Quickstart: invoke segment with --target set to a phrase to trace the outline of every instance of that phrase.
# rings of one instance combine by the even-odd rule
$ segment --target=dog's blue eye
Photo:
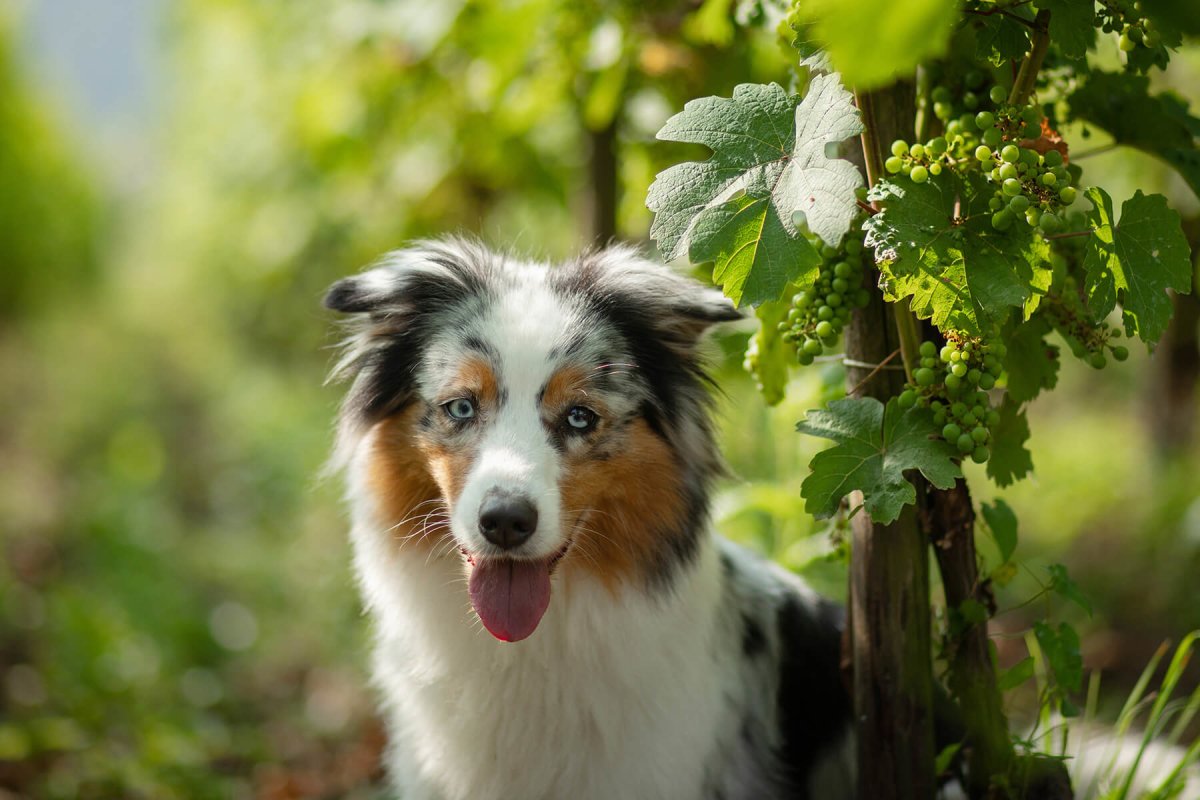
[[[455,420],[464,421],[474,418],[476,411],[474,404],[470,399],[464,398],[459,398],[449,402],[444,405],[447,414]]]
[[[597,415],[592,411],[584,407],[576,406],[569,410],[566,417],[567,424],[573,429],[577,431],[584,431],[588,430],[594,426],[597,420]]]

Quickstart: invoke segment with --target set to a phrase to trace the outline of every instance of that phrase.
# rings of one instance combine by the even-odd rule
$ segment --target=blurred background
[[[440,0],[339,0],[6,0],[0,3],[0,788],[0,798],[378,797],[381,742],[363,669],[369,632],[355,594],[337,482],[319,480],[340,390],[323,385],[335,336],[319,301],[324,287],[412,237],[462,230],[531,255],[557,258],[611,236],[644,242],[649,225],[644,191],[659,169],[702,152],[654,141],[654,132],[691,97],[730,93],[737,82],[786,81],[792,65],[776,37],[777,8],[751,0]],[[1024,570],[1001,592],[999,626],[1019,631],[1046,564],[1062,560],[1095,604],[1092,618],[1053,604],[1049,611],[1080,626],[1086,663],[1114,687],[1129,685],[1159,643],[1200,626],[1200,447],[1196,442],[1199,306],[1179,297],[1176,322],[1159,350],[1097,373],[1066,356],[1058,390],[1032,407],[1034,477],[1000,493],[969,466],[976,498],[1002,497],[1019,512]],[[818,442],[791,432],[805,410],[842,390],[836,366],[797,372],[786,402],[767,410],[740,367],[748,328],[718,336],[721,427],[733,474],[717,503],[722,529],[804,573],[827,594],[845,596],[840,531],[804,516],[798,486]],[[1195,242],[1200,236],[1200,205],[1184,184],[1153,159],[1068,130],[1086,176],[1121,201],[1138,189],[1166,192]],[[1180,52],[1158,84],[1200,104],[1200,48]]]

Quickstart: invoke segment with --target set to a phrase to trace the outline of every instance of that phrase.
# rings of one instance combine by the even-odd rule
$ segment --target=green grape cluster
[[[939,349],[934,342],[926,341],[920,345],[920,366],[913,371],[913,380],[898,397],[901,408],[926,407],[933,411],[935,424],[942,427],[941,435],[965,457],[969,456],[977,463],[985,463],[990,457],[991,429],[999,422],[999,413],[991,407],[988,391],[994,387],[1002,372],[1002,361],[1006,354],[1006,346],[1001,342],[985,343],[979,339],[950,332],[944,346]]]
[[[863,269],[862,265],[863,233],[853,229],[839,250],[828,246],[822,249],[823,260],[813,285],[795,294],[785,322],[778,324],[783,340],[795,347],[797,363],[808,366],[820,355],[833,348],[849,319],[852,309],[864,307],[869,300],[869,293],[863,286]]]
[[[1131,2],[1131,0],[1104,0],[1099,4],[1094,24],[1106,33],[1120,32],[1119,46],[1123,52],[1132,52],[1140,47],[1157,48],[1161,46],[1161,38],[1152,21],[1144,16],[1141,2]]]
[[[1077,285],[1074,276],[1067,276],[1062,292],[1047,295],[1046,312],[1053,325],[1066,341],[1074,356],[1097,369],[1103,369],[1108,363],[1106,351],[1117,361],[1125,361],[1129,355],[1129,348],[1119,343],[1123,335],[1120,329],[1104,321],[1092,323],[1079,297]]]
[[[1050,149],[1043,153],[1010,142],[994,152],[986,145],[980,145],[975,155],[997,188],[989,203],[992,227],[1001,231],[1007,230],[1019,221],[1038,229],[1046,235],[1062,231],[1064,221],[1063,210],[1077,199],[1077,190],[1072,185],[1061,151]]]

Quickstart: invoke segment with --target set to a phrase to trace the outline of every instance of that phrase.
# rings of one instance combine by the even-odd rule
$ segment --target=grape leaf
[[[1111,198],[1099,187],[1090,187],[1085,194],[1094,207],[1087,216],[1093,227],[1093,235],[1088,239],[1084,265],[1087,275],[1087,291],[1090,309],[1100,318],[1110,312],[1119,299],[1127,335],[1138,336],[1148,343],[1157,342],[1169,322],[1173,308],[1167,288],[1186,294],[1191,291],[1192,271],[1189,246],[1182,231],[1179,215],[1168,207],[1163,195],[1144,195],[1140,190],[1123,204],[1120,223],[1115,223]]]
[[[1094,46],[1096,35],[1095,22],[1095,3],[1090,0],[1039,0],[1038,8],[1050,11],[1049,30],[1051,39],[1058,47],[1063,56],[1069,59],[1076,60],[1085,58],[1088,49]]]
[[[989,14],[969,16],[969,26],[974,30],[976,51],[996,66],[1021,59],[1030,48],[1029,28],[1016,19],[1006,14]]]
[[[1004,337],[1007,346],[1004,367],[1007,377],[1008,397],[1018,405],[1033,399],[1043,390],[1053,389],[1056,384],[1059,365],[1059,349],[1045,341],[1045,335],[1050,332],[1051,326],[1043,317],[1038,316],[1023,324],[1017,325],[1015,330]]]
[[[806,500],[806,510],[818,518],[830,517],[836,510],[841,499],[853,490],[862,490],[866,509],[874,521],[885,524],[895,521],[904,505],[915,502],[916,490],[903,474],[908,470],[917,469],[936,487],[948,490],[962,473],[953,459],[959,455],[955,448],[941,439],[930,438],[937,434],[930,412],[915,407],[904,412],[893,397],[886,407],[874,398],[844,398],[829,404],[826,409],[811,411],[797,426],[797,431],[835,441],[836,445],[817,454],[810,464],[810,474],[802,483],[801,494]]]
[[[1023,307],[1046,283],[1039,274],[1046,271],[1049,249],[1045,241],[1026,226],[1014,226],[1014,230],[1002,234],[991,227],[987,201],[993,192],[982,180],[965,182],[947,172],[920,185],[902,177],[881,181],[873,188],[869,199],[883,204],[883,210],[865,222],[867,246],[874,247],[886,298],[895,301],[911,295],[911,309],[922,319],[929,318],[940,330],[952,329],[976,335],[1002,324],[1014,307]]]
[[[1066,567],[1061,564],[1051,564],[1046,568],[1050,575],[1049,589],[1064,598],[1074,603],[1088,613],[1089,617],[1093,615],[1093,608],[1091,602],[1069,575]]]
[[[999,551],[1001,563],[1009,561],[1016,549],[1018,538],[1017,527],[1018,523],[1015,513],[1002,499],[997,498],[993,505],[981,504],[982,513],[996,543]]]
[[[1033,677],[1035,673],[1035,663],[1032,657],[1027,657],[1003,672],[997,679],[997,689],[1002,692],[1012,689],[1024,683]]]
[[[987,463],[987,473],[999,487],[1005,487],[1024,477],[1031,472],[1033,467],[1031,455],[1024,445],[1031,436],[1027,419],[1023,410],[1007,396],[999,408],[1000,420],[992,429],[991,455]]]
[[[651,232],[665,258],[674,259],[686,253],[694,260],[714,260],[714,277],[734,302],[755,304],[778,299],[786,284],[816,270],[820,255],[798,231],[793,217],[802,213],[810,230],[832,246],[839,244],[857,211],[854,191],[863,180],[851,162],[826,156],[826,145],[858,134],[863,129],[858,114],[837,75],[817,75],[802,101],[777,85],[742,84],[735,88],[732,98],[711,97],[690,101],[682,112],[670,118],[658,134],[658,139],[707,145],[714,153],[707,161],[676,164],[658,175],[648,191],[647,206],[656,213]]]
[[[1150,94],[1149,78],[1142,75],[1092,72],[1082,86],[1070,95],[1069,102],[1072,117],[1095,125],[1107,131],[1116,142],[1141,150],[1164,161],[1176,170],[1200,198],[1200,120],[1189,113],[1187,103],[1172,93]]]
[[[1034,625],[1035,636],[1049,667],[1058,685],[1065,691],[1080,691],[1082,683],[1082,662],[1078,635],[1074,628],[1065,622],[1060,624],[1055,628],[1043,621],[1038,620]]]
[[[847,84],[863,89],[886,85],[898,77],[912,73],[918,63],[945,53],[953,26],[959,17],[958,3],[947,0],[907,0],[900,4],[892,0],[859,0],[851,4],[840,0],[806,0],[796,5],[795,10],[802,21],[808,23],[810,34],[828,53],[834,67],[841,72]]]

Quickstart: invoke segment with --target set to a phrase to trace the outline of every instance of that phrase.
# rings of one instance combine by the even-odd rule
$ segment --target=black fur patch
[[[764,652],[767,643],[764,631],[757,621],[746,614],[742,614],[742,644],[743,654],[748,658],[752,658]]]
[[[841,632],[845,623],[844,609],[822,598],[810,607],[796,596],[785,599],[777,611],[777,628],[782,649],[780,666],[778,702],[779,721],[783,742],[778,755],[780,764],[789,780],[798,786],[803,786],[812,767],[822,753],[837,742],[851,720],[851,704],[841,680],[840,667]]]

